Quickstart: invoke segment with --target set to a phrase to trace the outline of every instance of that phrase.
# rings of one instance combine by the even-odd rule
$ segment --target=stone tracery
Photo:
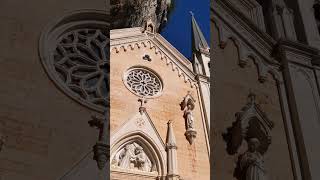
[[[157,95],[161,92],[162,88],[162,84],[159,78],[153,73],[145,69],[139,68],[133,68],[126,73],[125,78],[125,83],[129,89],[131,91],[137,95],[139,96],[146,97],[152,97]]]
[[[92,104],[104,107],[107,106],[107,84],[108,64],[107,59],[109,56],[109,51],[108,46],[109,40],[107,32],[104,32],[98,29],[78,29],[65,34],[61,37],[53,54],[53,64],[55,72],[61,81],[76,95]]]

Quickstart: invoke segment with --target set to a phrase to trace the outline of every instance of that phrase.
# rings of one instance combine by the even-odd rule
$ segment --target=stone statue
[[[112,163],[113,164],[121,168],[126,169],[130,169],[142,171],[151,172],[153,171],[153,165],[151,161],[144,151],[143,152],[143,148],[135,143],[131,144],[127,144],[119,153],[115,158]]]
[[[250,138],[248,142],[248,150],[243,154],[239,157],[239,166],[241,174],[240,180],[266,180],[265,173],[263,158],[263,157],[258,150],[260,143],[260,141],[256,138]]]
[[[133,155],[134,157],[134,151],[132,145],[133,144],[127,144],[124,148],[120,155],[119,156],[118,166],[122,168],[129,169],[133,168],[132,167],[130,164],[131,162],[130,160]]]
[[[190,103],[189,105],[188,103],[187,108],[184,112],[184,116],[186,120],[187,126],[187,130],[194,129],[194,122],[193,111],[192,113],[193,109],[193,107]]]
[[[131,155],[130,161],[134,164],[134,167],[138,169],[138,170],[150,172],[151,170],[152,165],[150,160],[147,157],[147,156],[143,150],[143,148],[139,146],[134,149],[135,153],[132,157]]]
[[[193,115],[193,111],[195,107],[195,100],[192,96],[190,90],[186,96],[185,96],[183,100],[180,104],[181,110],[185,111],[184,112],[183,116],[185,120],[185,126],[186,130],[185,134],[186,138],[190,144],[190,145],[193,144],[194,141],[197,135],[197,133],[195,127],[195,119]]]

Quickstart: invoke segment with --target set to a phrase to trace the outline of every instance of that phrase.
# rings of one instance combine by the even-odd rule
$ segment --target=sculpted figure
[[[265,171],[263,161],[263,157],[258,151],[258,150],[260,143],[258,139],[256,138],[250,138],[248,144],[248,150],[244,154],[240,156],[239,160],[240,168],[242,177],[241,180],[266,180],[265,175]]]
[[[119,156],[119,159],[118,166],[122,168],[129,169],[131,168],[130,163],[131,163],[130,160],[131,157],[134,156],[133,147],[132,149],[132,144],[127,144],[124,148],[124,149]]]
[[[134,164],[134,167],[142,171],[145,171],[150,172],[151,170],[152,165],[150,160],[149,160],[147,156],[144,152],[142,147],[139,146],[135,148],[135,153],[132,157],[131,155],[130,161]]]
[[[192,129],[194,129],[194,122],[193,111],[192,113],[193,108],[191,104],[189,104],[188,103],[187,108],[184,113],[184,116],[186,120],[187,126],[187,130]]]

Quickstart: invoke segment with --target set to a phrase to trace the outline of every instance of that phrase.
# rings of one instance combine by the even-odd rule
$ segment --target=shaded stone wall
[[[40,61],[38,51],[40,34],[49,23],[71,11],[84,9],[105,10],[105,0],[88,1],[80,0],[65,1],[61,0],[38,1],[25,1],[11,0],[1,2],[0,11],[0,42],[1,46],[0,51],[0,63],[1,80],[0,93],[1,100],[0,107],[0,132],[7,136],[5,145],[0,154],[0,179],[5,180],[33,180],[37,179],[52,180],[56,180],[69,171],[87,154],[91,151],[93,146],[97,139],[97,131],[93,128],[89,127],[88,122],[91,118],[91,114],[95,113],[71,99],[64,93],[57,88],[47,75]],[[95,166],[95,161],[90,158]]]
[[[212,126],[213,128],[211,133],[212,137],[212,159],[213,161],[211,165],[212,173],[214,179],[236,179],[233,174],[236,167],[237,159],[239,155],[247,150],[247,145],[244,141],[235,155],[228,155],[226,148],[226,143],[223,138],[222,134],[226,132],[228,127],[232,126],[232,123],[236,121],[235,113],[239,112],[244,105],[248,102],[247,98],[250,92],[256,94],[256,103],[260,106],[262,110],[269,119],[274,122],[274,126],[271,132],[271,143],[267,151],[264,156],[265,166],[267,173],[268,179],[285,179],[290,180],[294,179],[286,134],[285,127],[280,104],[277,83],[269,73],[266,82],[262,83],[258,82],[258,74],[256,66],[251,59],[244,68],[239,66],[239,54],[238,49],[232,40],[229,40],[224,50],[220,48],[218,39],[219,33],[215,25],[212,25],[213,28],[211,42],[213,54],[214,80],[213,89],[215,93],[213,95],[213,113]]]

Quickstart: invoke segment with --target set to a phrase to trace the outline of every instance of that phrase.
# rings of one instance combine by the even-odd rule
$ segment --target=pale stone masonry
[[[209,112],[205,109],[209,102],[209,79],[203,70],[201,75],[194,72],[193,64],[181,54],[167,41],[161,35],[157,33],[152,22],[147,21],[145,26],[133,28],[111,30],[110,79],[110,117],[111,137],[110,148],[111,170],[111,179],[120,179],[124,177],[128,179],[166,179],[170,180],[186,179],[210,179],[209,158],[210,154],[209,141]],[[143,149],[144,158],[142,162],[152,169],[136,164],[135,157],[140,154],[135,151],[140,145]],[[199,39],[197,32],[189,38]],[[208,68],[208,64],[199,64],[200,66]],[[194,31],[200,31],[199,27],[195,27]],[[193,52],[197,54],[201,58],[201,52]],[[206,62],[199,58],[199,63]],[[209,46],[204,50],[209,52]],[[207,52],[204,56],[209,57]],[[129,161],[125,158],[131,157]],[[196,23],[193,17],[192,22]]]

